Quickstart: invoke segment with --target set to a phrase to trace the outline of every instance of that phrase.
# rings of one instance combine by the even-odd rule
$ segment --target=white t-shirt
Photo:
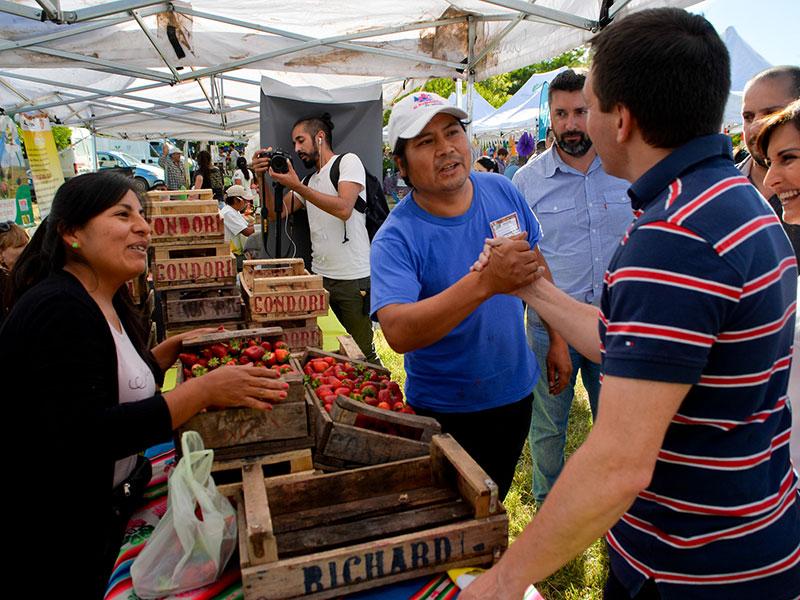
[[[118,372],[119,403],[122,404],[141,400],[154,396],[156,389],[155,382],[151,370],[136,350],[123,327],[122,332],[117,331],[114,326],[109,324],[116,347]],[[118,485],[129,476],[136,464],[136,455],[116,461],[114,475],[114,487]]]
[[[224,240],[232,243],[240,254],[245,242],[241,232],[249,226],[244,216],[231,206],[226,203],[220,210],[219,215],[223,219],[224,227]]]
[[[347,242],[343,243],[346,223],[315,206],[310,202],[306,202],[312,247],[312,268],[315,273],[332,279],[349,280],[364,278],[370,275],[369,255],[370,251],[370,243],[366,227],[366,215],[354,209],[350,217],[346,222]],[[362,187],[359,197],[366,198],[365,184],[366,178],[364,166],[355,154],[346,154],[340,162],[340,181],[359,183]],[[335,154],[322,168],[319,173],[314,173],[309,180],[308,186],[325,194],[336,196],[338,192],[330,180],[330,170],[336,158]]]
[[[250,186],[253,182],[254,177],[251,172],[249,181],[245,179],[244,174],[241,169],[237,169],[234,173],[233,178],[233,182],[235,185],[237,179],[241,181],[240,185],[244,188],[245,192],[244,198],[248,199],[252,199],[253,193]]]
[[[797,320],[795,326],[793,350],[793,357],[790,369],[790,375],[788,387],[788,393],[792,415],[792,426],[790,438],[790,455],[795,469],[800,471],[800,320]],[[798,306],[800,306],[800,280],[798,280]],[[798,481],[798,486],[800,489],[800,481]]]

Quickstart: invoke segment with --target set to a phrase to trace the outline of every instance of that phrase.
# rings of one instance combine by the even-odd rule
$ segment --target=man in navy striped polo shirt
[[[787,599],[800,597],[800,503],[788,447],[791,417],[786,395],[794,323],[797,262],[780,222],[764,199],[734,167],[729,140],[718,134],[730,82],[728,53],[712,26],[702,17],[672,8],[637,12],[608,27],[593,40],[594,62],[584,90],[590,111],[588,131],[609,173],[634,182],[629,191],[635,218],[608,267],[600,310],[576,302],[542,279],[518,293],[576,349],[602,364],[603,376],[597,423],[584,444],[571,458],[537,516],[495,567],[466,590],[463,598],[519,598],[527,585],[545,578],[605,532],[612,568],[604,595],[605,599]],[[486,249],[480,261],[491,260],[492,249]]]

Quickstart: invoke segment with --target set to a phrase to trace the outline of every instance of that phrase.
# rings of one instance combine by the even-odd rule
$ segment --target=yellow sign
[[[64,182],[58,154],[48,117],[38,115],[20,114],[19,117],[25,148],[30,166],[33,183],[41,219],[49,214],[53,198],[57,190]]]

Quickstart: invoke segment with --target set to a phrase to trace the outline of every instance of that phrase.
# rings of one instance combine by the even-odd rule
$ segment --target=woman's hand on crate
[[[245,407],[261,410],[271,410],[273,402],[284,400],[287,396],[288,384],[278,379],[279,371],[249,364],[225,367],[209,372],[201,378],[190,379],[164,395],[171,414],[173,427],[177,427],[202,410],[212,407],[222,408]]]

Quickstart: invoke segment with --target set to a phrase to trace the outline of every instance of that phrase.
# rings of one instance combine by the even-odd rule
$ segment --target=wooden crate
[[[316,440],[315,464],[318,468],[329,471],[383,463],[427,455],[432,437],[441,432],[441,425],[433,418],[384,410],[342,397],[337,398],[334,413],[328,414],[311,386],[306,385],[308,398],[312,405],[312,415]],[[379,373],[388,375],[389,371],[381,367],[348,357],[311,348],[295,361],[302,368],[311,358],[330,356],[339,360],[367,366]],[[356,425],[357,418],[360,422],[365,418],[373,425],[384,424],[386,428],[394,430],[395,434],[384,433]]]
[[[248,473],[252,470],[256,473],[260,472],[260,478],[292,475],[295,479],[301,475],[305,476],[321,473],[314,470],[311,449],[300,449],[259,456],[246,457],[227,460],[215,460],[212,465],[211,471],[218,489],[224,495],[235,495],[237,491],[237,484],[241,484],[247,477]],[[257,474],[254,478],[258,478]]]
[[[140,305],[146,301],[148,292],[147,271],[146,271],[133,279],[127,281],[126,284],[132,300],[134,304]]]
[[[274,403],[271,411],[264,411],[247,408],[232,408],[220,410],[210,410],[196,415],[175,431],[177,441],[184,430],[194,430],[200,434],[206,448],[215,449],[215,461],[257,456],[298,449],[309,449],[314,447],[315,439],[310,418],[311,404],[305,393],[302,372],[284,374],[281,379],[289,384],[287,399]],[[188,351],[217,342],[226,342],[258,336],[264,341],[276,342],[284,339],[281,328],[263,328],[245,330],[216,332],[183,340],[183,348]]]
[[[366,589],[462,567],[493,565],[508,546],[508,517],[497,496],[497,486],[451,436],[435,436],[427,456],[327,475],[264,479],[252,470],[246,474],[242,485],[226,490],[236,498],[243,591],[246,600],[319,599],[338,597]]]
[[[219,213],[218,203],[205,189],[190,193],[190,198],[185,200],[174,200],[176,192],[171,191],[149,197],[146,203],[146,211],[151,230],[151,246],[192,243],[192,242],[205,243],[224,240],[224,225]]]
[[[235,286],[231,287],[193,290],[168,290],[163,293],[162,305],[165,322],[169,325],[202,322],[206,323],[235,321],[242,318],[242,301],[241,294]]]
[[[248,319],[257,322],[271,322],[280,320],[297,319],[305,320],[311,317],[327,315],[329,306],[329,294],[322,286],[322,276],[306,275],[300,276],[276,277],[271,279],[268,286],[262,279],[257,279],[256,283],[261,290],[267,289],[271,291],[254,292],[247,284],[245,279],[241,280],[242,293],[247,309]]]
[[[323,331],[318,325],[316,316],[312,318],[270,321],[269,325],[283,328],[284,337],[290,348],[293,353],[301,353],[309,348],[323,348]],[[259,327],[263,325],[264,321],[248,321],[250,327]]]
[[[199,244],[193,243],[159,247],[154,247],[152,251],[151,270],[153,274],[154,287],[159,290],[179,288],[183,289],[233,286],[236,282],[236,259],[231,255],[229,243],[225,242],[213,243],[207,244]]]
[[[148,208],[155,202],[160,201],[178,201],[183,202],[191,200],[213,200],[213,190],[209,189],[200,189],[196,190],[172,190],[150,191],[145,193],[145,202]]]
[[[246,324],[242,321],[235,321],[221,322],[215,321],[209,322],[199,321],[195,322],[166,326],[165,333],[167,338],[179,334],[206,327],[221,328],[226,331],[232,332],[242,330],[246,328]]]

